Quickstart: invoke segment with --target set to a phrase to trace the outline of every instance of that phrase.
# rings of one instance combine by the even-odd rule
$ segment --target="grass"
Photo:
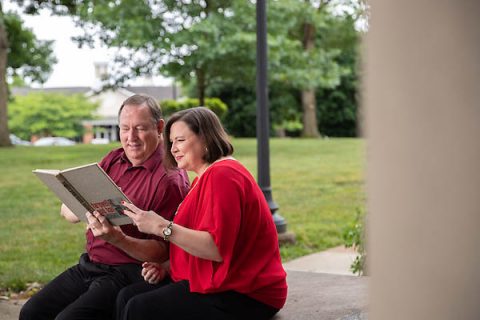
[[[62,219],[59,214],[60,201],[30,172],[34,169],[61,169],[98,161],[115,145],[78,145],[71,147],[20,147],[0,149],[0,289],[21,290],[30,282],[45,283],[69,266],[75,263],[84,248],[84,225],[72,225]],[[357,139],[272,139],[270,143],[270,158],[271,180],[274,200],[279,206],[279,212],[287,221],[289,231],[296,235],[297,241],[295,245],[282,246],[281,253],[284,261],[342,244],[342,230],[355,218],[356,208],[364,207],[363,175],[364,141]],[[256,141],[252,139],[234,139],[235,156],[256,176]]]

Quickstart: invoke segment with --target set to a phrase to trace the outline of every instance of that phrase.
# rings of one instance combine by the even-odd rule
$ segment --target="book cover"
[[[91,212],[96,211],[105,216],[112,225],[120,225],[132,223],[131,219],[127,216],[123,214],[123,208],[121,201],[131,202],[121,190],[97,163],[93,163],[82,166],[61,170],[51,170],[39,169],[33,170],[33,172],[80,220],[87,221],[86,216],[87,211]]]

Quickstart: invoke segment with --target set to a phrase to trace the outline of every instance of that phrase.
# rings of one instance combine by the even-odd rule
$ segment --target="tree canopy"
[[[69,138],[76,138],[82,135],[83,131],[82,120],[89,120],[94,118],[94,112],[98,106],[90,102],[82,95],[69,95],[46,93],[31,93],[25,96],[16,96],[9,105],[9,124],[12,132],[23,139],[29,140],[34,135],[38,137],[51,136],[63,136]]]
[[[100,39],[106,46],[119,48],[109,86],[138,75],[159,74],[173,77],[191,89],[191,95],[199,98],[199,103],[203,105],[206,95],[221,87],[255,86],[256,64],[256,7],[254,2],[244,1],[193,0],[185,1],[170,0],[153,1],[118,0],[114,4],[110,2],[84,1],[73,10],[78,24],[88,31],[76,40],[82,45],[93,43],[94,39]],[[322,115],[317,113],[318,105],[315,95],[318,90],[328,90],[339,86],[344,78],[355,72],[354,65],[342,63],[341,56],[349,46],[354,46],[357,39],[345,37],[340,27],[334,37],[328,29],[341,23],[335,22],[348,16],[355,20],[359,14],[340,14],[340,6],[348,6],[355,9],[356,0],[319,0],[313,1],[284,0],[268,2],[268,56],[270,91],[280,93],[280,97],[271,97],[272,108],[280,112],[273,116],[273,125],[303,128],[304,134],[314,136],[318,134],[317,116],[323,124]],[[230,108],[235,113],[239,108],[251,110],[251,104]],[[295,108],[300,103],[301,109]]]
[[[201,104],[204,104],[205,90],[216,81],[235,76],[238,81],[249,81],[254,80],[250,72],[244,72],[241,67],[248,65],[247,71],[251,71],[255,63],[255,8],[250,2],[238,1],[143,1],[121,0],[113,5],[107,2],[86,1],[77,7],[74,13],[77,22],[87,32],[82,36],[75,39],[82,45],[92,44],[96,38],[107,46],[121,48],[115,59],[108,85],[112,85],[138,75],[159,74],[172,77],[184,83],[195,83],[197,96]],[[234,62],[236,67],[230,67]]]
[[[97,40],[111,48],[117,48],[117,54],[109,68],[110,76],[105,83],[106,87],[119,85],[126,80],[142,75],[162,75],[172,77],[183,84],[190,96],[199,98],[199,104],[204,105],[206,96],[218,96],[229,105],[229,111],[224,119],[227,127],[238,129],[238,135],[250,135],[255,125],[255,110],[256,34],[255,3],[251,1],[215,0],[134,0],[102,1],[87,0],[79,2],[74,0],[16,0],[29,13],[34,13],[43,8],[47,8],[57,14],[69,14],[86,32],[75,39],[80,46],[91,45]],[[359,36],[354,26],[362,0],[283,0],[268,2],[268,43],[269,95],[272,127],[282,130],[311,132],[328,130],[328,134],[355,131],[356,113],[356,49]],[[342,13],[341,6],[349,6],[351,13]],[[349,91],[342,95],[335,92],[336,88]],[[334,128],[339,124],[350,127],[340,130]],[[335,113],[333,117],[325,113]]]
[[[9,50],[7,68],[7,78],[13,79],[16,76],[20,78],[27,84],[35,82],[42,83],[46,81],[52,70],[53,66],[57,61],[53,53],[53,41],[38,40],[32,30],[25,27],[21,18],[16,13],[7,13],[4,20],[8,36]]]
[[[48,77],[56,60],[53,54],[52,41],[44,41],[38,40],[32,30],[25,27],[22,20],[17,14],[10,12],[4,12],[0,1],[0,146],[10,146],[7,105],[8,101],[8,79],[28,84],[35,82],[44,82]]]

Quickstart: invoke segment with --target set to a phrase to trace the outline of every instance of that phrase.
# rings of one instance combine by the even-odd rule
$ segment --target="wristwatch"
[[[166,228],[165,227],[162,231],[163,235],[163,239],[166,241],[169,241],[169,237],[172,235],[172,231],[173,221],[170,221]]]

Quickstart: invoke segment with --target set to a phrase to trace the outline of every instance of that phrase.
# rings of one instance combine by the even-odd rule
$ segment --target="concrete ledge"
[[[0,320],[14,320],[18,319],[21,307],[22,307],[26,300],[0,300]]]
[[[289,288],[288,298],[285,306],[272,320],[311,320],[315,319],[328,320],[366,320],[367,302],[367,284],[368,278],[342,275],[296,271],[289,270],[287,280]],[[25,300],[9,301],[4,301],[0,300],[0,320],[11,320],[18,319],[19,311]]]
[[[367,320],[367,284],[368,278],[364,277],[356,277],[345,275],[339,275],[320,273],[293,271],[288,271],[287,279],[289,290],[287,301],[285,307],[272,319],[277,320],[310,320],[314,319],[329,320]]]

